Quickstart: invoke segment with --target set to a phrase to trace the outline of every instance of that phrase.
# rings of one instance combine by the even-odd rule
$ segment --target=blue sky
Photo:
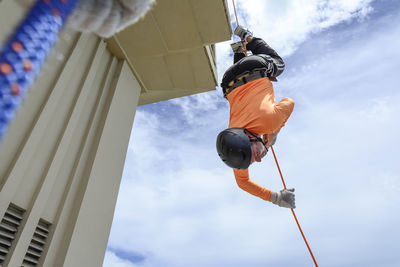
[[[262,37],[283,56],[287,68],[274,86],[277,101],[286,96],[293,98],[296,104],[294,112],[279,135],[275,148],[287,185],[296,188],[296,213],[316,258],[320,266],[400,266],[400,216],[398,212],[400,201],[400,171],[398,151],[400,147],[400,96],[399,87],[400,51],[400,2],[393,0],[329,0],[241,1],[236,0],[239,12],[239,21],[254,31],[254,35]],[[312,260],[298,230],[290,210],[278,207],[248,194],[237,187],[231,170],[221,162],[215,150],[215,136],[228,125],[229,107],[218,87],[215,91],[139,107],[136,114],[115,214],[104,265],[108,267],[157,266],[244,266],[313,266]],[[272,155],[268,154],[262,163],[250,167],[250,177],[258,183],[275,191],[281,190],[282,186]],[[220,79],[232,60],[228,41],[217,45],[217,60]]]

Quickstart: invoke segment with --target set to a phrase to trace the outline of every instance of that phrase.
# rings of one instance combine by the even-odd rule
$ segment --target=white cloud
[[[348,22],[352,19],[363,19],[372,11],[371,4],[372,0],[338,0],[334,1],[322,0],[267,1],[247,0],[236,3],[244,13],[247,19],[239,20],[239,23],[253,30],[255,36],[259,36],[266,39],[273,47],[277,49],[282,56],[287,56],[293,53],[297,48],[299,44],[303,42],[311,35],[343,22]]]
[[[372,11],[371,4],[372,0],[339,0],[335,1],[319,0],[267,1],[247,0],[245,1],[237,1],[237,5],[239,14],[239,23],[251,29],[255,35],[263,38],[283,56],[289,56],[296,51],[297,47],[307,39],[312,34],[314,34],[337,24],[355,19],[363,19]],[[197,122],[205,110],[207,111],[212,110],[219,106],[226,104],[219,89],[216,93],[206,93],[173,100],[170,102],[181,107],[188,123],[192,124]],[[220,82],[226,69],[233,63],[231,49],[229,44],[233,41],[229,41],[216,44],[216,51],[218,66],[218,76]],[[231,1],[227,1],[230,6],[232,23],[236,23],[233,13],[233,9]],[[302,66],[304,72],[307,66]]]
[[[103,267],[134,267],[139,265],[135,265],[130,262],[126,260],[123,260],[118,257],[112,252],[108,250],[106,252],[105,259],[103,263]]]
[[[170,100],[170,102],[180,107],[182,115],[188,124],[192,125],[203,126],[208,123],[207,116],[204,115],[212,113],[216,114],[221,112],[221,107],[224,107],[225,111],[228,109],[228,104],[226,100],[222,96],[222,92],[215,92],[203,93],[192,96]],[[219,113],[216,117],[220,117]]]
[[[231,170],[220,164],[213,147],[204,148],[202,144],[191,145],[189,140],[174,141],[175,136],[163,136],[163,141],[175,145],[170,149],[180,155],[171,161],[165,154],[152,158],[154,151],[169,155],[170,151],[161,151],[151,146],[151,141],[160,137],[163,133],[155,131],[163,121],[142,110],[135,122],[139,128],[135,131],[142,137],[133,140],[133,149],[140,151],[135,157],[137,164],[133,170],[126,169],[120,193],[109,246],[139,252],[149,256],[139,266],[243,266],[243,261],[254,262],[254,267],[260,262],[279,262],[283,248],[295,258],[308,262],[309,258],[301,253],[306,249],[299,236],[296,226],[288,210],[280,209],[253,197],[242,191],[235,184]],[[378,219],[371,218],[369,214],[386,216],[396,202],[400,177],[391,172],[374,172],[369,175],[348,176],[355,173],[351,170],[354,157],[358,157],[357,169],[368,162],[368,154],[360,157],[359,152],[369,152],[374,146],[368,148],[364,145],[375,132],[362,136],[357,129],[374,122],[377,118],[343,109],[339,112],[335,103],[321,103],[305,109],[305,118],[315,125],[312,132],[308,128],[296,129],[296,121],[291,122],[280,137],[286,142],[278,145],[276,149],[288,186],[296,186],[298,202],[297,212],[314,249],[331,261],[340,265],[343,261],[331,258],[325,248],[327,240],[333,245],[337,245],[334,253],[345,253],[350,248],[339,246],[343,241],[355,246],[358,241],[350,241],[344,232],[336,234],[321,232],[321,224],[330,225],[334,221],[338,230],[350,229],[354,234],[362,234],[365,229],[359,228],[354,216],[378,225]],[[257,182],[275,190],[282,188],[271,154],[264,164],[255,165],[250,172]],[[343,141],[339,145],[349,149],[346,155],[331,142],[333,135]],[[398,113],[395,104],[386,106],[387,114]],[[375,194],[390,196],[391,204],[387,204],[384,198],[370,198]],[[346,132],[331,133],[330,128],[346,127]],[[363,237],[365,249],[369,249],[371,245],[370,239]],[[169,167],[158,168],[161,160],[169,163]],[[347,220],[340,222],[335,218],[338,214]],[[373,235],[378,230],[374,227],[370,230]],[[328,154],[317,154],[330,149]],[[384,120],[383,127],[387,127],[388,121]],[[206,167],[197,166],[196,160]],[[327,122],[326,116],[333,118]],[[216,123],[209,117],[210,123]],[[289,147],[297,147],[294,151]],[[140,147],[148,146],[147,150]],[[393,131],[393,136],[399,135]]]
[[[276,151],[287,185],[296,187],[297,206],[296,212],[304,231],[321,266],[367,266],[379,262],[379,266],[397,266],[400,262],[396,250],[400,217],[394,212],[400,203],[400,169],[398,162],[399,134],[400,94],[396,86],[399,66],[399,24],[390,18],[379,21],[377,28],[368,28],[368,36],[364,30],[366,22],[332,35],[319,34],[302,45],[302,49],[289,58],[292,62],[280,82],[275,85],[277,99],[289,95],[296,100],[295,111],[278,138]],[[266,261],[270,266],[311,266],[312,262],[290,212],[249,195],[237,187],[230,169],[226,168],[215,153],[215,137],[219,130],[227,125],[229,113],[226,101],[213,92],[162,103],[153,108],[145,107],[137,112],[109,245],[116,249],[120,248],[144,255],[145,259],[139,266],[265,266]],[[368,9],[370,1],[336,1],[327,3],[326,23],[349,17],[362,18]],[[264,162],[251,168],[250,173],[255,181],[273,190],[280,190],[282,186],[271,153]],[[268,1],[269,5],[287,5],[282,11],[276,6],[275,12],[295,12],[293,1]],[[108,251],[105,259],[109,267],[127,263]],[[343,34],[358,36],[339,43],[332,43],[330,38],[344,38]],[[322,24],[307,29],[303,37],[326,26]],[[301,38],[294,36],[292,52]],[[309,1],[314,5],[310,13],[320,1]],[[223,64],[230,64],[226,56],[222,60]],[[298,3],[300,13],[305,12]],[[157,108],[167,109],[157,113]],[[313,12],[310,17],[317,20]]]
[[[365,117],[375,121],[381,121],[386,122],[395,120],[395,114],[390,108],[390,103],[387,101],[390,99],[375,99],[377,100],[373,100],[371,104],[367,107],[361,110],[360,111],[359,113],[361,117]]]

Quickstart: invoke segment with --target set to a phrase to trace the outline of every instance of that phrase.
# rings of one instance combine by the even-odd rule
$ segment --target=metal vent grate
[[[14,240],[19,226],[22,220],[24,211],[21,209],[14,206],[11,203],[0,223],[0,266],[2,265],[9,251],[13,241]]]
[[[38,263],[44,249],[45,244],[48,237],[50,224],[45,222],[42,220],[40,220],[36,228],[32,239],[24,258],[22,266],[23,267],[37,266]]]

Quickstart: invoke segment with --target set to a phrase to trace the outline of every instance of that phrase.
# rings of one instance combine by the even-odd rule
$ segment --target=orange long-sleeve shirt
[[[230,104],[230,117],[229,128],[244,128],[258,135],[271,134],[281,129],[285,124],[292,112],[294,107],[294,101],[289,98],[284,98],[276,105],[275,98],[272,84],[267,77],[258,79],[245,84],[237,88],[226,96]],[[248,169],[244,170],[233,169],[236,181],[239,187],[249,193],[265,200],[270,201],[271,191],[259,185],[250,179]]]

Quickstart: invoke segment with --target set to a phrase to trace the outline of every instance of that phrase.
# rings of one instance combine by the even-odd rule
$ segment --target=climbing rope
[[[233,5],[234,9],[235,19],[236,17],[237,26],[239,26],[237,13],[236,8],[236,6],[234,0],[232,0]],[[247,56],[247,50],[245,45],[244,40],[241,40],[242,45],[244,49],[245,56]]]
[[[294,209],[291,209],[291,211],[293,215],[297,225],[303,238],[308,249],[316,267],[318,267],[318,265],[310,247],[308,243],[300,225],[297,218],[296,213],[295,215]],[[271,145],[271,149],[277,166],[282,182],[285,190],[286,189],[287,189],[281,170],[279,165],[277,159],[276,155],[272,146]],[[237,26],[239,26],[235,2],[236,1],[232,0],[232,5],[233,3],[234,10]],[[245,53],[246,57],[247,55],[247,51],[243,41],[242,39],[242,43]]]
[[[303,232],[293,208],[291,210],[298,227],[303,238],[307,247],[316,266],[318,267],[318,265],[310,247]],[[286,185],[283,176],[278,163],[276,155],[272,146],[271,145],[271,149],[276,163],[282,182],[285,190],[286,188],[287,190]]]
[[[57,40],[59,32],[63,27],[67,18],[72,12],[78,0],[38,0],[32,7],[22,22],[8,41],[2,47],[0,51],[0,142],[18,109],[30,86],[31,86],[38,75],[42,65],[50,53]]]

